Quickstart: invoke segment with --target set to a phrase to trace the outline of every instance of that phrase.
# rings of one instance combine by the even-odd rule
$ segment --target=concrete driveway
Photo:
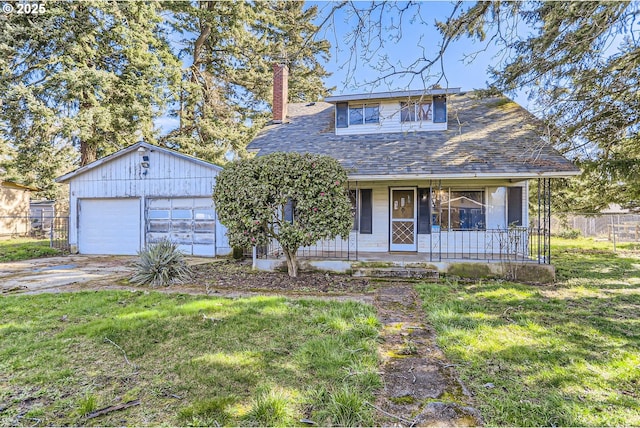
[[[76,255],[70,256],[37,259],[15,262],[0,263],[0,294],[29,294],[41,292],[55,292],[62,291],[74,285],[90,282],[97,285],[116,281],[132,275],[135,256],[95,256]]]

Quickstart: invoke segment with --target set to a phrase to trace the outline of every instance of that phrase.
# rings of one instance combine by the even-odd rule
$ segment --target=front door
[[[391,189],[390,224],[390,251],[417,251],[416,228],[417,207],[415,201],[416,189]]]

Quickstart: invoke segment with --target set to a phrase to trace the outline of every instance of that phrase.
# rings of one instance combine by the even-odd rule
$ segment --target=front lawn
[[[43,257],[54,256],[60,254],[59,249],[51,248],[49,240],[44,240],[28,238],[19,238],[21,239],[0,240],[0,262],[17,261]]]
[[[353,302],[334,302],[263,297],[232,299],[140,292],[118,292],[101,291],[52,295],[14,296],[0,298],[0,426],[27,425],[131,425],[300,425],[300,419],[310,419],[321,425],[372,425],[374,414],[365,401],[373,402],[373,393],[382,386],[378,371],[377,342],[379,326],[373,307]],[[92,419],[97,410],[126,403],[132,407],[122,410],[113,410]]]
[[[458,369],[464,381],[475,395],[487,425],[533,426],[640,426],[640,251],[633,245],[624,246],[616,255],[602,243],[553,239],[553,258],[558,271],[559,282],[551,286],[534,286],[496,281],[469,283],[448,282],[436,284],[421,284],[418,288],[422,296],[427,317],[437,331],[439,344]]]

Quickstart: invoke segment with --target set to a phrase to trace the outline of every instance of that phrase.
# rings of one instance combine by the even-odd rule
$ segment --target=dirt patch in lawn
[[[210,289],[223,290],[235,290],[273,292],[302,293],[306,294],[313,293],[329,294],[342,293],[359,293],[370,294],[375,290],[369,279],[357,278],[344,274],[336,274],[324,272],[301,272],[297,278],[290,278],[286,272],[260,272],[251,270],[249,262],[237,262],[226,261],[192,266],[194,273],[193,284],[204,285]]]
[[[383,325],[381,350],[383,354],[382,372],[385,386],[376,403],[376,408],[382,416],[382,425],[421,426],[477,426],[483,423],[480,413],[473,406],[473,400],[470,394],[460,380],[454,366],[447,361],[441,350],[437,347],[435,333],[431,327],[424,323],[424,314],[420,300],[412,284],[394,283],[387,283],[376,291],[375,304],[379,318]]]
[[[134,286],[129,283],[128,278],[122,278],[116,281],[112,279],[90,284],[79,284],[73,289],[77,290],[96,289],[112,289],[149,290],[172,293],[219,295],[223,297],[246,297],[265,294],[298,297],[306,297],[331,298],[339,300],[354,300],[372,303],[377,284],[365,278],[355,278],[349,275],[320,272],[301,272],[297,278],[290,278],[286,272],[268,272],[251,270],[251,262],[241,261],[220,260],[203,262],[202,259],[194,259],[189,261],[194,274],[191,280],[184,284],[173,284],[167,287],[144,287]],[[67,287],[65,291],[74,291]]]

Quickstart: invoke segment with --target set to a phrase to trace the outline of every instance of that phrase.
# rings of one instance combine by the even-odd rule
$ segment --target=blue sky
[[[357,26],[357,20],[348,7],[338,10],[331,21],[319,32],[318,37],[328,39],[332,45],[330,61],[325,64],[325,68],[334,74],[326,81],[328,87],[336,87],[335,94],[410,89],[421,89],[436,82],[437,77],[424,80],[418,77],[402,76],[397,75],[376,85],[367,83],[378,79],[383,73],[384,64],[396,66],[398,70],[416,68],[414,62],[418,57],[434,58],[438,53],[441,37],[434,25],[435,20],[444,21],[453,9],[453,2],[437,1],[423,1],[416,7],[412,7],[405,13],[401,26],[402,33],[399,39],[398,9],[405,3],[389,3],[390,10],[384,15],[380,33],[384,43],[379,50],[371,55],[363,55],[362,45],[354,45],[351,35]],[[442,67],[445,73],[446,79],[439,82],[440,86],[459,87],[463,90],[486,87],[488,65],[498,63],[500,53],[494,46],[466,39],[460,39],[449,46],[444,56]],[[317,6],[320,10],[318,23],[338,2],[310,2],[307,4]],[[355,2],[356,7],[366,8],[370,2]],[[467,56],[482,50],[471,63]],[[434,72],[439,72],[441,67],[439,64],[433,67]],[[357,54],[351,55],[355,46]],[[368,46],[379,46],[374,42]],[[374,38],[377,43],[378,37],[377,33]]]

